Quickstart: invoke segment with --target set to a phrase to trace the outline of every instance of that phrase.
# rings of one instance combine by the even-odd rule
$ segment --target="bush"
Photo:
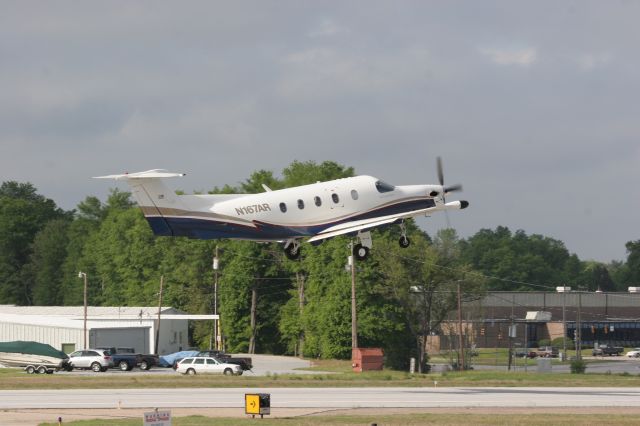
[[[548,339],[542,339],[538,341],[538,347],[551,346],[551,341]]]
[[[559,337],[552,340],[551,345],[559,348],[563,348],[565,340],[566,340],[566,346],[567,348],[571,348],[575,347],[574,341],[572,339],[564,337]]]
[[[574,374],[584,374],[586,369],[586,364],[584,360],[576,360],[578,359],[571,361],[570,368],[571,373]]]

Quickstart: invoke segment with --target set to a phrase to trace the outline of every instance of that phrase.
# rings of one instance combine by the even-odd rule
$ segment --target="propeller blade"
[[[444,179],[442,163],[441,157],[437,157],[437,170],[439,182],[442,187],[444,184]]]
[[[462,190],[462,185],[460,184],[455,184],[457,185],[452,185],[444,188],[444,190],[445,194],[451,192],[463,191]]]

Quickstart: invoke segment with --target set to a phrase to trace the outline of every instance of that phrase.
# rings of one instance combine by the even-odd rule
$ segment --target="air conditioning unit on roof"
[[[526,320],[533,321],[546,322],[551,321],[551,312],[541,311],[528,311],[526,315]]]

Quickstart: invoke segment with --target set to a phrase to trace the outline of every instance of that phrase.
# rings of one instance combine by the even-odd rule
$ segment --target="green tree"
[[[61,285],[63,278],[61,273],[63,264],[66,258],[66,249],[68,242],[67,230],[70,222],[66,219],[55,219],[48,222],[45,226],[36,236],[32,245],[32,251],[29,262],[24,268],[24,277],[32,283],[33,305],[60,305],[63,301]]]
[[[28,281],[29,274],[22,270],[28,262],[32,253],[32,243],[37,233],[51,220],[68,216],[50,200],[38,194],[36,189],[31,183],[20,183],[13,181],[3,182],[0,188],[0,303],[13,303],[25,305],[32,304],[32,282]]]
[[[640,240],[626,242],[625,246],[628,254],[626,262],[626,279],[628,286],[640,286]]]
[[[571,282],[577,278],[576,273],[582,268],[577,268],[576,262],[577,258],[571,256],[561,241],[535,234],[528,236],[524,231],[520,230],[513,234],[507,227],[497,227],[495,231],[483,229],[464,242],[461,247],[461,253],[463,261],[471,265],[474,269],[494,278],[490,279],[488,285],[491,290],[534,290],[551,289],[557,285]]]

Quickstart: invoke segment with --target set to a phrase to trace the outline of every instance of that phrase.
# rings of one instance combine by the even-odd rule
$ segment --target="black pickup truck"
[[[252,362],[252,358],[248,357],[234,357],[230,355],[220,351],[214,350],[206,350],[198,353],[198,356],[203,356],[212,357],[217,359],[222,362],[233,364],[240,365],[243,371],[250,370],[253,368]]]
[[[109,350],[115,367],[123,371],[130,371],[136,366],[143,370],[148,370],[153,366],[158,365],[159,361],[158,356],[153,354],[140,354],[136,353],[134,348],[126,347],[105,347],[100,349]]]
[[[592,356],[602,356],[606,355],[613,356],[617,356],[621,355],[624,351],[624,347],[605,345],[599,345],[599,347],[592,350]]]

